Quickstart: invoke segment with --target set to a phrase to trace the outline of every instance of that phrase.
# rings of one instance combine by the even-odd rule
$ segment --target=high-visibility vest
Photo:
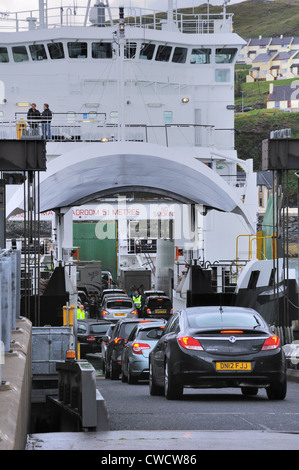
[[[77,319],[85,319],[85,312],[81,310],[78,308],[77,311]]]
[[[138,297],[133,296],[132,298],[134,303],[136,307],[136,308],[140,308],[141,306],[141,300],[142,298],[140,294]]]

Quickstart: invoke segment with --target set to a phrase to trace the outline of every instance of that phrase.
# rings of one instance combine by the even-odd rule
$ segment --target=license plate
[[[251,371],[252,367],[251,362],[216,362],[216,370],[219,371]]]
[[[164,314],[168,312],[165,310],[155,310],[155,313],[160,314]]]
[[[123,317],[127,315],[124,313],[115,313],[114,316],[117,317],[115,316],[120,316]]]

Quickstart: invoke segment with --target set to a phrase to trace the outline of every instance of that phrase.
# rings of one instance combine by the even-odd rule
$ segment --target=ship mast
[[[47,23],[47,0],[39,0],[39,18],[40,28],[47,28],[48,24]]]
[[[117,57],[119,68],[119,80],[118,84],[119,88],[119,111],[120,109],[118,124],[118,141],[125,141],[125,119],[124,96],[124,85],[125,87],[124,78],[124,60],[125,38],[124,10],[124,8],[122,5],[119,9],[119,26],[117,35],[118,39],[118,57]]]

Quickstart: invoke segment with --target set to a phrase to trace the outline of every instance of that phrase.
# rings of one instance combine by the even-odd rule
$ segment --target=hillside
[[[278,36],[282,35],[287,36],[299,36],[299,0],[278,0],[274,1],[254,0],[249,0],[244,2],[227,6],[227,12],[234,14],[233,20],[234,26],[234,31],[243,38],[252,38],[261,36],[266,37]],[[207,12],[207,5],[201,5],[194,8],[185,8],[180,10],[187,13],[204,14]],[[221,13],[223,7],[210,5],[210,13]]]

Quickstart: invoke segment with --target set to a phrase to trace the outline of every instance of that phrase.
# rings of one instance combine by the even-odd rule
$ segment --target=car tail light
[[[94,342],[96,339],[94,336],[90,335],[85,339],[89,342]]]
[[[187,336],[185,337],[178,337],[177,339],[180,345],[186,349],[193,350],[204,350],[199,341],[196,339],[192,337]]]
[[[151,313],[151,309],[147,308],[149,309],[146,310],[148,315],[149,314]]]
[[[103,310],[102,313],[103,316],[111,314],[110,313],[110,312],[105,310]]]
[[[241,330],[223,330],[222,329],[221,334],[241,334],[244,332]]]
[[[277,349],[280,345],[280,339],[278,336],[274,335],[266,339],[262,348],[262,350],[270,350]]]
[[[136,315],[138,315],[138,311],[137,310],[133,310],[132,309],[131,314]]]
[[[122,340],[125,338],[118,337],[114,339],[115,344],[117,344]]]
[[[173,314],[173,308],[171,308],[171,314]]]
[[[150,345],[146,343],[134,343],[132,347],[133,352],[136,354],[142,354],[142,351],[146,349],[151,349]]]

